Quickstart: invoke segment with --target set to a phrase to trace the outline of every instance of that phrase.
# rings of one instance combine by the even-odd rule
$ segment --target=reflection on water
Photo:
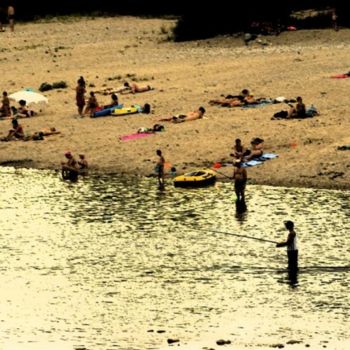
[[[179,338],[183,347],[193,341],[208,340],[206,345],[214,347],[216,336],[231,338],[235,344],[261,346],[281,342],[286,336],[317,345],[325,341],[335,344],[348,339],[349,301],[349,266],[350,193],[346,192],[249,186],[247,190],[248,211],[238,216],[235,210],[234,195],[230,184],[195,190],[176,189],[169,185],[164,191],[157,190],[156,180],[115,177],[92,177],[74,184],[63,182],[56,173],[28,170],[0,169],[0,178],[3,185],[0,195],[1,204],[1,317],[1,344],[22,344],[24,350],[39,344],[50,344],[50,348],[123,349],[167,349],[167,338]],[[209,232],[213,230],[242,234],[274,241],[286,240],[287,233],[282,225],[285,219],[295,220],[299,241],[301,270],[297,276],[289,276],[285,269],[287,261],[286,251],[275,248],[274,244]]]

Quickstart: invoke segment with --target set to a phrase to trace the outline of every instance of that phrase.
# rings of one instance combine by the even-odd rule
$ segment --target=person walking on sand
[[[80,77],[77,82],[76,93],[76,104],[78,108],[78,113],[82,118],[83,116],[83,112],[85,104],[85,98],[86,88],[85,90],[86,85],[85,81],[83,77]]]
[[[156,153],[158,157],[157,163],[155,169],[155,170],[157,174],[159,187],[162,188],[164,187],[164,170],[165,160],[162,154],[162,151],[158,149],[156,152]]]
[[[13,1],[10,1],[9,4],[7,12],[9,24],[10,30],[12,32],[14,32],[14,27],[15,13],[15,9],[13,5]]]
[[[276,247],[287,247],[288,265],[288,270],[291,272],[297,272],[298,270],[298,256],[297,237],[296,233],[294,230],[294,222],[289,220],[284,223],[285,227],[289,232],[287,239],[285,242],[281,242],[276,244]]]
[[[332,12],[331,16],[332,24],[334,30],[337,31],[339,30],[338,26],[337,21],[338,18],[337,13],[335,9],[333,9]]]

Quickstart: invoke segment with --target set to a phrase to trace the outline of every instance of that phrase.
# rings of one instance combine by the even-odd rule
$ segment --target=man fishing
[[[287,239],[285,242],[281,242],[276,244],[276,247],[282,247],[286,246],[287,248],[288,262],[288,270],[291,272],[297,272],[298,270],[298,255],[297,238],[296,233],[294,230],[294,225],[293,221],[287,221],[284,223],[285,227],[289,232]]]

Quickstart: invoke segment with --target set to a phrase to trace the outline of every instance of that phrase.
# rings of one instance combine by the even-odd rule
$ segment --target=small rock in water
[[[291,345],[295,344],[299,344],[303,342],[295,340],[291,340],[289,341],[285,344]]]
[[[152,329],[149,330],[147,330],[147,332],[151,332],[150,333],[155,331]]]
[[[163,330],[157,330],[157,333],[165,333],[167,331]]]
[[[231,344],[231,341],[230,340],[226,340],[220,339],[221,340],[217,340],[216,343],[216,344],[221,346],[222,345]]]
[[[168,344],[171,344],[179,342],[179,340],[177,339],[170,339],[170,338],[167,340]]]
[[[280,349],[286,347],[282,344],[275,344],[273,345],[270,346],[274,348],[279,348]]]

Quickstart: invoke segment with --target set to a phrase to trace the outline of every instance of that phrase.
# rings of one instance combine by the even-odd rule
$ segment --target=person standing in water
[[[293,221],[287,221],[284,223],[285,227],[289,232],[287,239],[285,242],[281,242],[276,244],[276,247],[287,247],[288,265],[288,270],[291,272],[297,272],[298,270],[298,256],[297,237],[296,233],[294,230],[294,225]]]
[[[161,150],[157,150],[156,153],[158,157],[159,157],[155,168],[157,174],[159,186],[161,188],[165,187],[164,186],[164,170],[165,160],[162,154],[162,152]]]
[[[246,169],[242,166],[242,161],[241,159],[237,159],[234,163],[234,170],[233,175],[234,183],[234,187],[237,198],[237,202],[240,202],[245,203],[245,190],[247,178],[247,173]]]

